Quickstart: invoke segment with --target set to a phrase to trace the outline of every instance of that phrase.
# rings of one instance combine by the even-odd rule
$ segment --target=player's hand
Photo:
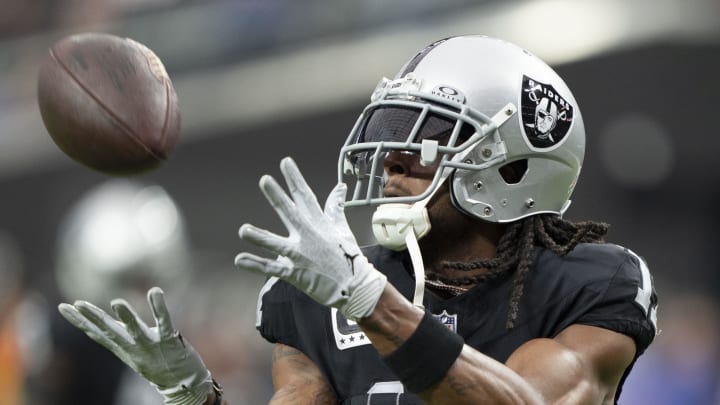
[[[338,184],[329,195],[323,210],[292,159],[287,157],[281,161],[280,167],[290,192],[289,196],[271,176],[263,176],[260,180],[260,188],[288,230],[289,236],[283,237],[246,223],[239,230],[240,238],[273,252],[281,257],[275,260],[264,258],[248,253],[240,253],[235,260],[236,267],[277,277],[290,283],[320,303],[338,308],[347,319],[355,320],[368,316],[373,310],[386,284],[386,277],[374,268],[362,253],[348,225],[343,208],[347,187],[342,183]]]
[[[124,362],[153,385],[163,396],[166,404],[179,405],[190,405],[203,404],[213,388],[213,382],[210,374],[199,355],[174,327],[164,300],[163,291],[155,286],[148,291],[147,297],[156,325],[149,328],[124,299],[115,299],[110,303],[119,321],[101,309],[86,301],[76,301],[73,305],[62,303],[58,306],[60,313],[72,324],[83,331],[91,338],[111,351]]]

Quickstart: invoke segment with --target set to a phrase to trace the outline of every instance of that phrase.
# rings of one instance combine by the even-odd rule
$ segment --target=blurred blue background
[[[660,299],[658,318],[662,332],[639,362],[627,383],[620,404],[720,404],[720,275],[716,258],[720,222],[719,117],[720,105],[720,0],[535,0],[531,1],[467,0],[303,0],[3,0],[0,21],[0,365],[0,404],[160,403],[158,397],[104,352],[57,317],[56,303],[92,296],[104,303],[135,288],[142,306],[142,291],[153,283],[164,283],[180,329],[203,356],[235,405],[266,403],[271,394],[270,347],[254,330],[256,300],[263,278],[233,270],[233,255],[250,247],[237,240],[237,229],[245,221],[279,231],[283,229],[255,186],[262,173],[276,174],[280,158],[292,155],[322,199],[336,181],[337,152],[379,78],[394,75],[403,62],[428,43],[447,36],[471,33],[500,37],[527,48],[555,67],[573,90],[585,118],[588,139],[585,164],[567,216],[575,220],[594,219],[612,223],[609,240],[629,247],[648,260]],[[179,145],[167,163],[158,170],[130,178],[126,198],[149,198],[131,213],[126,206],[102,215],[82,207],[117,183],[114,178],[84,168],[61,154],[42,126],[35,97],[36,71],[49,46],[64,36],[83,31],[99,31],[130,37],[152,48],[164,62],[177,90],[183,121]],[[126,239],[101,239],[105,246],[122,246],[131,259],[120,264],[113,252],[96,252],[90,240],[108,224],[107,216],[125,219]],[[367,211],[351,214],[360,239],[367,241]],[[142,212],[159,208],[169,220],[142,226]],[[158,242],[156,251],[133,243],[144,238]],[[81,275],[68,279],[66,263],[76,263]],[[89,258],[67,257],[69,251],[85,251]],[[168,262],[157,261],[157,251],[175,258]],[[154,267],[159,278],[141,270]]]

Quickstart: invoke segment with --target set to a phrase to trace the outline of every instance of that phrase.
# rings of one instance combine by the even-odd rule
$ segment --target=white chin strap
[[[426,198],[413,204],[403,204],[399,203],[379,205],[372,217],[372,230],[379,244],[391,250],[399,251],[407,248],[409,252],[413,266],[415,279],[415,288],[413,304],[418,307],[423,308],[423,304],[425,280],[425,273],[423,261],[418,242],[419,239],[428,233],[431,227],[427,211],[425,206],[434,192]]]
[[[399,251],[407,248],[409,252],[413,266],[415,279],[415,288],[413,302],[415,306],[423,308],[423,304],[425,281],[425,273],[423,261],[419,246],[418,240],[428,233],[431,227],[427,211],[425,206],[433,193],[426,198],[413,204],[399,204],[401,203],[379,205],[372,217],[372,226],[373,232],[379,244],[391,250]]]

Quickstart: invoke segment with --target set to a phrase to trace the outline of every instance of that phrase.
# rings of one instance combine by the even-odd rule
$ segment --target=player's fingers
[[[281,237],[264,229],[259,228],[249,224],[243,224],[240,228],[238,233],[240,238],[262,248],[279,255],[290,255],[288,238]]]
[[[252,272],[259,273],[282,278],[289,273],[292,267],[292,262],[286,258],[283,260],[274,260],[257,256],[250,253],[243,252],[237,255],[235,259],[235,266],[240,269],[247,270]]]
[[[99,344],[105,347],[111,351],[117,354],[119,350],[118,346],[103,333],[95,324],[91,322],[85,317],[72,305],[65,303],[58,304],[58,310],[63,317],[74,326],[82,331],[90,338]]]
[[[70,305],[62,302],[57,308],[63,317],[76,327],[83,331],[86,335],[97,343],[109,350],[114,354],[122,361],[136,371],[138,370],[132,358],[126,349],[129,346],[125,343],[119,345],[114,337],[109,336],[107,330],[100,328],[93,322],[80,312],[76,306]]]
[[[165,302],[163,290],[158,287],[152,287],[147,294],[147,298],[151,308],[154,317],[156,321],[161,341],[165,338],[171,337],[175,334],[175,330],[170,313]]]
[[[281,160],[280,168],[295,203],[305,208],[308,213],[313,216],[318,216],[322,213],[316,196],[307,183],[294,160],[290,157],[286,157]]]
[[[86,301],[76,301],[73,306],[77,309],[77,311],[97,328],[103,336],[120,346],[125,346],[132,343],[133,339],[128,333],[123,325],[101,309]]]
[[[111,307],[120,320],[126,325],[127,332],[137,341],[143,343],[150,343],[152,340],[152,335],[148,327],[126,300],[122,299],[116,299],[111,302]]]
[[[278,215],[285,226],[291,231],[294,229],[299,217],[295,204],[272,176],[265,175],[260,178],[259,187],[266,198]]]

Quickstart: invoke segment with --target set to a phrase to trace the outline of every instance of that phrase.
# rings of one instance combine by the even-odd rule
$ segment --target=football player
[[[273,259],[242,252],[235,259],[237,267],[270,276],[259,294],[257,329],[273,345],[273,404],[475,404],[616,403],[628,372],[656,335],[656,298],[650,273],[642,258],[626,248],[603,241],[608,225],[592,221],[576,223],[563,219],[583,161],[585,144],[583,119],[576,101],[565,83],[551,68],[527,51],[504,41],[481,36],[460,36],[437,41],[416,54],[393,79],[382,79],[340,151],[338,182],[321,208],[294,162],[287,157],[280,164],[288,192],[269,176],[262,177],[259,186],[289,231],[289,236],[280,236],[247,223],[240,228],[240,237],[270,251]],[[122,299],[112,302],[119,321],[86,302],[60,305],[60,311],[74,324],[118,355],[159,389],[168,404],[221,403],[221,392],[198,356],[173,328],[159,288],[148,293],[157,324],[148,328]],[[379,245],[361,249],[346,222],[344,207],[378,204],[371,224]],[[552,125],[539,124],[537,112],[552,105]],[[346,183],[354,182],[349,198]]]

